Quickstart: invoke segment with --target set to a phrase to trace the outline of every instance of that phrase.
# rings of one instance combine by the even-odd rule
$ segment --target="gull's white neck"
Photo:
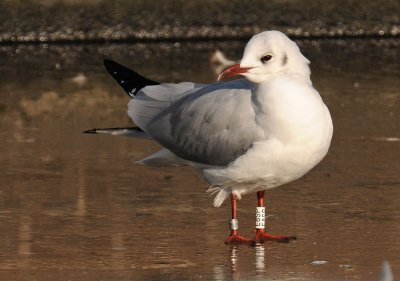
[[[277,74],[259,84],[255,84],[252,90],[252,99],[257,118],[257,122],[265,131],[267,135],[274,136],[283,141],[292,141],[307,135],[309,130],[315,130],[315,126],[320,126],[319,121],[324,114],[326,108],[321,98],[316,90],[312,86],[309,78],[296,74]]]
[[[297,61],[293,59],[292,58],[289,62],[288,60],[288,65],[287,70],[282,73],[296,77],[297,77],[303,80],[311,85],[312,83],[310,78],[311,72],[308,63]]]

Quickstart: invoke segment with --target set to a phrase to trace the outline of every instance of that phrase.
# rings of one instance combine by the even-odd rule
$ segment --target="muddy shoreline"
[[[400,34],[400,18],[397,12],[400,8],[399,2],[394,0],[386,1],[365,1],[361,4],[357,1],[347,1],[341,0],[331,3],[321,0],[311,2],[306,0],[286,1],[280,0],[267,2],[258,0],[247,3],[240,1],[183,1],[177,0],[160,2],[132,1],[122,0],[116,1],[94,0],[81,3],[72,0],[56,1],[23,1],[10,0],[0,3],[0,44],[31,43],[128,42],[230,40],[246,40],[255,33],[265,30],[275,29],[283,32],[293,38],[334,38],[398,38]]]

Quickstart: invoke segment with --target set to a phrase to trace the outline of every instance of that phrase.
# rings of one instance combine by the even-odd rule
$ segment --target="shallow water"
[[[120,137],[85,135],[80,132],[95,127],[131,126],[126,113],[127,97],[104,70],[100,60],[111,57],[156,80],[209,82],[215,79],[209,68],[208,58],[216,46],[225,50],[230,57],[239,58],[245,42],[115,45],[70,45],[14,46],[0,47],[0,170],[0,249],[0,280],[322,280],[377,280],[382,260],[391,262],[395,277],[400,276],[400,160],[400,92],[399,41],[306,41],[298,42],[302,50],[312,62],[312,79],[332,113],[335,129],[332,147],[322,163],[300,180],[267,193],[268,230],[272,233],[297,235],[298,241],[288,244],[267,243],[253,247],[244,246],[232,247],[223,243],[229,232],[227,225],[230,209],[228,203],[215,209],[206,193],[207,184],[190,168],[155,168],[136,166],[133,162],[157,150],[158,145],[149,141]],[[256,197],[248,194],[239,204],[239,218],[241,234],[251,236],[254,223]]]

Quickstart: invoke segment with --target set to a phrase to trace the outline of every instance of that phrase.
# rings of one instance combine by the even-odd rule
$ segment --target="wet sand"
[[[159,146],[151,141],[108,136],[84,135],[83,130],[98,127],[131,126],[125,110],[128,98],[104,70],[100,60],[111,57],[158,81],[214,81],[207,60],[216,46],[226,51],[231,58],[239,58],[245,42],[147,44],[127,45],[12,46],[0,48],[0,170],[0,249],[0,280],[333,280],[377,280],[382,260],[391,262],[395,277],[400,276],[400,160],[400,72],[398,60],[399,41],[299,41],[302,50],[311,61],[312,79],[332,113],[335,128],[332,146],[324,161],[300,180],[267,193],[267,227],[271,233],[297,235],[298,241],[288,244],[267,243],[254,247],[228,246],[223,243],[228,234],[229,204],[215,209],[206,193],[208,185],[190,168],[154,168],[138,166],[132,163],[157,150]],[[247,195],[239,204],[239,220],[241,233],[250,237],[255,221],[255,196]],[[312,264],[316,261],[327,261],[323,264]]]

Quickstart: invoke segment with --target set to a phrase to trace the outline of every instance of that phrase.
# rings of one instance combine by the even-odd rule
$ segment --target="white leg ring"
[[[256,207],[256,229],[264,229],[265,227],[265,207]]]
[[[238,220],[236,219],[232,219],[229,221],[230,229],[233,230],[237,230],[238,228]]]

